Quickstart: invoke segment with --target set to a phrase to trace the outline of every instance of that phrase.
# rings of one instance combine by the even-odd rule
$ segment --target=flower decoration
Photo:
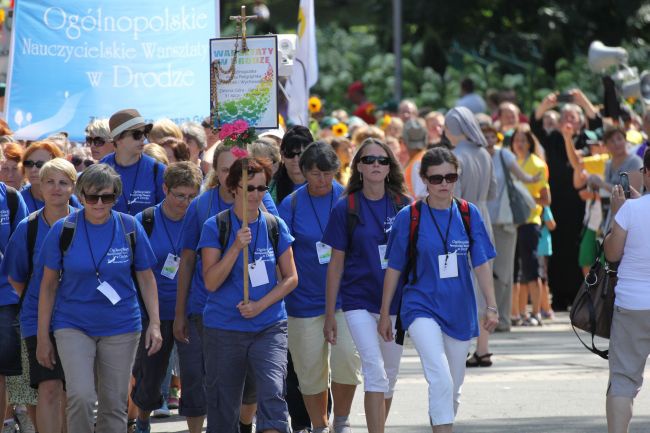
[[[392,119],[390,115],[388,114],[384,114],[384,116],[378,120],[377,124],[382,130],[386,130],[390,124]]]
[[[234,146],[245,149],[247,145],[253,142],[257,137],[255,128],[250,126],[245,120],[239,119],[231,123],[223,124],[220,129],[219,136],[225,146]]]
[[[348,128],[346,124],[341,122],[339,122],[332,127],[332,131],[335,137],[346,137],[348,133]]]
[[[322,107],[322,103],[320,99],[315,96],[313,96],[309,98],[308,102],[308,106],[309,112],[313,114],[316,113],[320,112]]]
[[[235,146],[231,148],[231,153],[236,159],[240,159],[245,158],[249,155],[249,152],[245,149],[241,148],[237,146]]]

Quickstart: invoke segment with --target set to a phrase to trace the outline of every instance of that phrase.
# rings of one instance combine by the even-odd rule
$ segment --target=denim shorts
[[[20,330],[18,318],[18,305],[6,305],[0,307],[0,349],[0,375],[5,376],[18,376],[22,374],[21,355],[21,345]]]

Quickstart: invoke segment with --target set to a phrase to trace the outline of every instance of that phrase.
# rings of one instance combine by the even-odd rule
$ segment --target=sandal
[[[493,353],[487,353],[483,355],[479,356],[475,351],[474,354],[469,357],[466,361],[466,367],[488,367],[492,365],[491,357]]]

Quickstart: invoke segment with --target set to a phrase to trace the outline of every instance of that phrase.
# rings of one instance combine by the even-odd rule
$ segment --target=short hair
[[[3,159],[10,160],[19,163],[21,162],[23,157],[24,151],[23,147],[16,143],[8,143],[4,146],[3,153]]]
[[[157,161],[165,165],[169,165],[169,161],[165,149],[157,143],[147,143],[143,148],[143,153],[153,158]]]
[[[200,150],[204,150],[207,145],[207,139],[204,128],[199,124],[195,122],[184,122],[180,127],[185,141],[194,140],[197,144]]]
[[[444,114],[439,111],[432,111],[428,113],[427,113],[425,117],[424,116],[425,121],[431,119],[437,118],[441,119],[443,124],[444,124],[444,118],[445,118]],[[392,123],[392,118],[391,121]]]
[[[609,127],[611,128],[607,128],[603,134],[603,142],[606,143],[610,141],[617,133],[622,135],[623,138],[626,138],[626,132],[624,128],[620,127]]]
[[[147,137],[150,143],[160,143],[161,140],[166,137],[174,137],[181,140],[183,139],[183,134],[181,128],[168,118],[163,118],[154,122],[153,126]]]
[[[253,157],[266,158],[270,160],[272,164],[281,162],[281,156],[279,148],[271,139],[266,139],[263,137],[259,138],[252,143],[248,145],[248,150]]]
[[[174,137],[165,137],[158,143],[163,147],[169,147],[174,155],[176,161],[190,161],[190,153],[188,145],[182,140]]]
[[[202,173],[199,167],[195,164],[188,161],[181,161],[170,164],[165,170],[163,176],[164,184],[170,189],[177,187],[189,187],[199,189],[202,183],[203,179]]]
[[[385,140],[385,133],[379,128],[375,126],[360,126],[354,131],[351,142],[358,146],[362,143],[369,138],[374,138],[381,141]]]
[[[448,149],[442,146],[437,146],[426,151],[422,158],[419,172],[420,176],[424,178],[429,167],[441,165],[444,163],[451,163],[457,171],[459,167],[459,162],[455,155]]]
[[[63,173],[74,185],[77,180],[77,172],[73,164],[67,160],[61,157],[57,157],[45,163],[39,172],[39,178],[42,183],[45,178],[51,175],[55,172]]]
[[[100,163],[98,164],[94,164],[84,170],[77,179],[76,188],[76,193],[79,197],[83,196],[85,192],[91,193],[100,191],[108,188],[112,188],[117,197],[122,194],[122,183],[120,175],[116,172],[114,168],[104,163]]]
[[[109,123],[108,119],[100,119],[96,118],[89,122],[85,129],[85,134],[91,137],[99,137],[105,140],[105,142],[112,142],[110,131]]]
[[[299,164],[300,168],[303,173],[314,168],[327,172],[333,171],[334,172],[338,171],[340,167],[340,161],[335,151],[331,145],[323,141],[317,141],[310,144],[303,152],[300,157]]]
[[[475,86],[474,81],[470,78],[467,77],[462,80],[460,86],[462,90],[466,93],[470,93],[474,92],[475,88]]]
[[[574,112],[578,114],[580,119],[580,124],[584,124],[585,119],[584,117],[584,113],[581,107],[578,105],[574,103],[567,103],[561,108],[560,113],[561,118],[564,117],[565,113],[570,112]]]
[[[38,150],[44,150],[51,154],[51,159],[64,156],[64,154],[60,148],[55,144],[51,142],[47,141],[36,141],[29,145],[25,150],[22,156],[21,163],[28,159],[31,155]],[[23,174],[24,172],[24,166],[23,168]]]
[[[258,173],[264,173],[266,186],[268,184],[271,178],[272,168],[269,160],[258,158],[248,156],[248,157],[237,159],[230,168],[228,176],[226,180],[226,186],[230,191],[235,191],[242,179],[242,169],[243,161],[247,161],[248,165],[248,177],[251,178]]]

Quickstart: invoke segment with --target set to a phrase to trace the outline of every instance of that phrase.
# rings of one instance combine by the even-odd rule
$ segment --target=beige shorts
[[[302,395],[313,395],[321,393],[328,388],[330,373],[332,382],[350,385],[357,385],[361,383],[361,367],[360,358],[352,339],[344,315],[340,310],[336,312],[337,327],[337,343],[330,346],[324,339],[323,331],[325,315],[309,318],[288,317],[288,343]]]
[[[630,310],[615,306],[613,316],[609,348],[609,368],[610,374],[607,395],[634,398],[641,388],[646,361],[650,353],[650,310]]]

